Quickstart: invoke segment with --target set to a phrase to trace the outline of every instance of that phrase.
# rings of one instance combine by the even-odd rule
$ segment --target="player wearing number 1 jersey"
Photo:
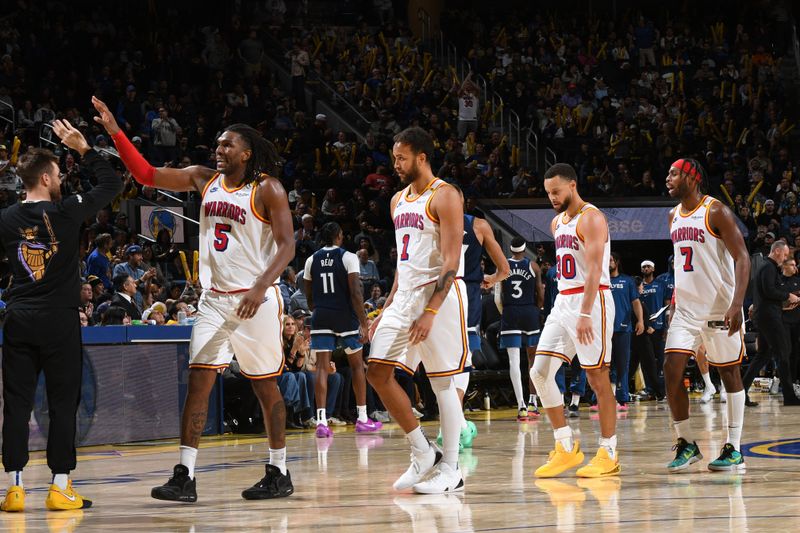
[[[740,367],[744,354],[742,306],[749,279],[750,259],[741,233],[730,210],[720,202],[701,193],[705,172],[697,161],[690,159],[679,159],[672,164],[666,179],[667,190],[672,198],[678,198],[681,202],[670,213],[668,221],[673,246],[675,285],[673,300],[674,305],[666,341],[664,369],[667,397],[678,439],[675,458],[666,466],[670,472],[678,472],[703,458],[689,426],[688,394],[683,384],[684,371],[689,358],[695,355],[700,343],[705,345],[708,363],[717,368],[727,392],[728,436],[720,457],[707,465],[711,471],[743,471],[745,466],[740,447],[745,399]]]
[[[394,483],[395,490],[412,489],[420,493],[442,493],[462,491],[465,486],[458,465],[459,441],[463,414],[454,377],[468,369],[467,296],[464,283],[458,276],[462,253],[464,216],[461,199],[457,190],[433,175],[429,162],[434,150],[432,137],[421,128],[411,127],[398,134],[393,147],[395,170],[407,186],[392,198],[391,208],[399,254],[394,284],[381,315],[373,325],[368,378],[392,416],[405,432],[412,449],[411,467]],[[421,361],[424,365],[439,404],[443,441],[443,453],[438,452],[425,436],[413,415],[408,397],[394,378],[394,367],[413,372]]]
[[[531,376],[554,431],[555,447],[546,464],[536,470],[536,477],[553,477],[581,464],[584,457],[578,441],[574,439],[564,416],[563,398],[556,383],[555,377],[563,361],[570,363],[576,354],[597,397],[601,429],[600,448],[589,464],[577,470],[578,477],[604,477],[618,474],[620,469],[616,448],[616,406],[609,378],[609,368],[615,308],[609,289],[610,238],[606,218],[597,208],[583,201],[577,190],[577,177],[574,169],[568,164],[555,164],[546,172],[544,182],[549,199],[558,214],[551,224],[555,241],[558,287],[559,293],[542,332],[531,372]]]
[[[241,493],[244,499],[263,499],[289,496],[294,491],[286,465],[285,432],[285,407],[276,380],[283,370],[282,333],[282,297],[275,283],[294,255],[292,223],[286,192],[278,179],[270,176],[278,170],[280,158],[274,146],[251,127],[243,124],[229,125],[217,140],[216,171],[200,165],[183,168],[153,168],[131,144],[106,106],[101,103],[95,105],[101,113],[99,120],[113,138],[122,160],[139,184],[175,191],[196,191],[201,193],[199,278],[204,290],[198,306],[198,315],[192,331],[187,397],[181,419],[180,460],[167,483],[151,490],[151,497],[162,500],[194,502],[197,498],[194,470],[200,438],[206,424],[209,395],[220,371],[227,367],[235,353],[243,375],[249,379],[263,409],[269,437],[270,455],[265,477]]]

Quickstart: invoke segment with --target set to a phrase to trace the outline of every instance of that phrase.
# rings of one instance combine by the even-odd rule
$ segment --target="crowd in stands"
[[[469,63],[472,73],[461,78],[455,70],[439,63],[387,2],[376,2],[369,19],[355,17],[336,26],[297,22],[309,16],[301,1],[295,12],[282,2],[231,5],[212,21],[174,6],[150,4],[144,9],[124,4],[99,5],[86,12],[72,10],[70,3],[55,1],[45,4],[17,3],[0,18],[0,120],[0,137],[0,209],[25,197],[14,171],[14,157],[48,137],[48,120],[66,118],[126,177],[123,193],[83,227],[83,320],[86,326],[135,323],[190,324],[200,291],[191,271],[193,250],[164,228],[150,240],[139,237],[141,223],[128,219],[130,203],[158,203],[165,199],[158,191],[138,185],[118,162],[113,144],[92,120],[90,95],[106,100],[127,136],[154,166],[214,165],[215,136],[228,125],[245,121],[275,143],[284,159],[282,175],[295,222],[296,258],[280,279],[288,321],[295,321],[297,339],[287,337],[287,349],[294,350],[296,376],[313,368],[301,325],[309,310],[298,280],[306,258],[320,247],[318,228],[331,219],[343,226],[346,248],[358,254],[367,312],[378,313],[392,284],[397,255],[389,212],[390,197],[401,187],[392,170],[392,136],[407,126],[419,125],[435,138],[434,173],[461,186],[472,212],[475,199],[544,197],[543,185],[535,163],[523,164],[520,147],[490,125],[498,118],[484,99],[480,78],[549,145],[577,168],[584,196],[665,196],[663,181],[670,162],[680,156],[693,156],[707,167],[709,191],[732,206],[750,232],[750,248],[759,251],[781,236],[800,247],[796,150],[789,142],[796,122],[778,73],[788,44],[782,32],[769,31],[776,9],[742,12],[739,25],[693,12],[671,14],[625,11],[614,20],[571,11],[546,15],[522,10],[517,17],[466,10],[444,14],[443,29]],[[65,194],[81,193],[94,185],[73,155],[61,150]],[[332,130],[327,115],[309,111],[306,88],[354,122],[360,133]],[[300,420],[311,406],[312,387],[297,378],[291,390]],[[291,89],[283,89],[271,60],[280,61],[292,77]],[[187,193],[182,199],[199,203],[199,194]],[[349,384],[343,379],[340,397],[348,396]]]

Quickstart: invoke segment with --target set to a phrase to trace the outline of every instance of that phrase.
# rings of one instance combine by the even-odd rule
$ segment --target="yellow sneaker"
[[[21,486],[15,485],[9,488],[4,499],[0,505],[0,510],[7,512],[20,512],[24,510],[24,504],[25,494],[24,490]]]
[[[595,457],[591,460],[589,464],[577,470],[576,474],[578,477],[591,478],[595,478],[618,475],[621,470],[618,459],[618,451],[615,459],[611,459],[607,451],[604,447],[600,447]]]
[[[580,450],[579,441],[575,440],[572,452],[566,452],[560,442],[556,442],[554,450],[550,452],[547,463],[539,467],[535,472],[535,477],[546,478],[554,477],[581,464],[584,459],[584,455]]]
[[[92,501],[81,497],[72,487],[72,481],[69,480],[66,490],[61,490],[56,484],[51,484],[45,503],[48,510],[61,510],[82,509],[92,507]]]

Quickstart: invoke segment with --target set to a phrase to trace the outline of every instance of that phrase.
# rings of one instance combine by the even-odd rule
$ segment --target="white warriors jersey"
[[[430,205],[435,193],[447,183],[435,177],[420,194],[412,199],[410,185],[403,190],[394,210],[393,217],[398,254],[397,268],[398,290],[409,290],[434,281],[440,276],[443,263],[440,245],[440,233],[439,220],[431,214]]]
[[[691,213],[683,213],[680,203],[675,209],[670,225],[670,236],[673,243],[673,261],[675,281],[675,299],[677,308],[695,318],[721,320],[732,302],[735,285],[734,261],[719,235],[715,234],[709,223],[710,205],[717,200],[706,195]]]
[[[583,236],[580,232],[580,220],[585,212],[598,208],[586,202],[580,209],[576,215],[568,221],[566,212],[556,217],[554,234],[558,288],[559,292],[583,288],[586,282],[588,267],[586,256],[585,245]],[[606,288],[610,286],[609,264],[610,256],[610,234],[604,245],[599,286]]]
[[[251,182],[235,189],[228,189],[223,182],[222,174],[217,173],[206,185],[203,191],[200,216],[199,253],[199,279],[203,288],[223,292],[242,292],[251,288],[257,279],[266,269],[276,251],[276,246],[269,221],[255,210],[255,199],[258,183]]]

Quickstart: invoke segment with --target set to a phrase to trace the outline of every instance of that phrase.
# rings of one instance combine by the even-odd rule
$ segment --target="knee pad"
[[[437,394],[441,392],[445,391],[451,388],[454,390],[456,389],[455,381],[453,376],[448,376],[446,377],[433,377],[429,378],[429,379],[433,392]]]
[[[536,388],[539,397],[544,408],[551,408],[563,405],[563,398],[555,379],[556,374],[561,365],[561,360],[553,357],[540,355],[536,357],[530,371],[530,376]]]

